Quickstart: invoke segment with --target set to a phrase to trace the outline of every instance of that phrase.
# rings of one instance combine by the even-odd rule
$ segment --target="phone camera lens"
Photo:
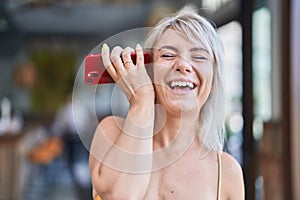
[[[92,79],[88,79],[88,83],[92,83]]]
[[[93,76],[95,78],[99,77],[98,76],[98,73],[94,73]]]

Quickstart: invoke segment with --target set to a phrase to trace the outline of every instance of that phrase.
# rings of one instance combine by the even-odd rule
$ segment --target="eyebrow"
[[[178,52],[178,49],[176,47],[168,45],[163,45],[165,46],[160,47],[158,51],[162,50],[163,49],[168,49]]]
[[[202,47],[195,47],[191,49],[190,48],[190,52],[197,51],[206,51],[204,52],[208,53],[210,52],[206,49]]]
[[[159,51],[163,49],[168,49],[178,52],[178,49],[176,47],[168,45],[165,45],[161,47],[160,46]],[[207,53],[208,53],[210,52],[206,49],[202,47],[193,47],[195,48],[192,48],[188,51],[192,52],[197,51],[203,51]]]

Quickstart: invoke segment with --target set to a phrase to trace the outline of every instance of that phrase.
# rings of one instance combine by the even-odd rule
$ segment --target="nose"
[[[192,66],[190,62],[186,59],[182,57],[178,57],[175,62],[174,69],[179,72],[182,73],[191,73],[192,71]]]

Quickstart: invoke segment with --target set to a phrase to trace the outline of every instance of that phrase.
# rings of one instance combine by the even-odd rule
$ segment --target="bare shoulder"
[[[108,116],[101,120],[98,126],[98,128],[100,128],[110,130],[121,130],[121,128],[124,122],[124,118],[123,118],[116,116]]]
[[[123,118],[115,116],[109,116],[100,121],[95,131],[92,143],[90,150],[90,165],[94,165],[91,163],[93,163],[98,160],[98,161],[102,160],[106,153],[109,149],[115,142],[121,133],[121,127],[123,126],[124,120]]]
[[[229,154],[225,152],[222,152],[221,156],[222,162],[223,171],[225,174],[223,175],[227,175],[227,174],[231,176],[238,176],[242,175],[242,170],[240,165],[236,160],[234,157]]]
[[[242,169],[239,163],[229,154],[225,152],[224,151],[221,155],[222,163],[222,192],[223,196],[229,197],[225,199],[235,200],[239,200],[244,199],[244,187],[243,174]]]
[[[95,132],[93,140],[93,144],[94,142],[97,144],[102,141],[103,141],[103,138],[104,137],[113,143],[117,138],[120,135],[124,121],[124,119],[120,117],[116,116],[109,116],[101,120]],[[98,140],[100,136],[102,139],[102,140]]]

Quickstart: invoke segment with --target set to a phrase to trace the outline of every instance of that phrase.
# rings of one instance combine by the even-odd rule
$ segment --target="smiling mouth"
[[[190,81],[170,81],[169,84],[168,84],[171,89],[177,91],[187,91],[195,89],[197,86],[196,84]]]

